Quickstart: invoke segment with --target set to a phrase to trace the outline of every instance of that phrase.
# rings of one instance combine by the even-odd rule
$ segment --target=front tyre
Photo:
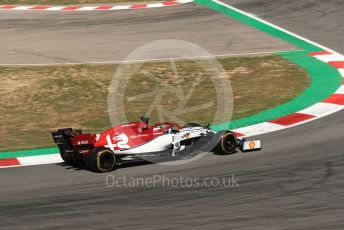
[[[238,143],[237,138],[234,133],[230,132],[226,132],[228,133],[225,133],[218,144],[215,148],[215,153],[224,155],[227,154],[232,154],[236,153],[236,151]]]
[[[115,155],[110,149],[104,148],[95,148],[91,153],[89,157],[88,158],[88,165],[91,171],[96,172],[108,172],[114,170],[116,163],[116,159]]]

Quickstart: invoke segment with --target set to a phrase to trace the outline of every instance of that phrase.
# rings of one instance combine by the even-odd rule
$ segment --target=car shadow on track
[[[199,154],[194,154],[196,155],[190,155],[187,157],[184,156],[184,157],[177,159],[173,159],[169,158],[169,160],[165,159],[166,160],[159,160],[155,159],[154,161],[143,160],[131,161],[127,161],[117,166],[116,167],[114,170],[118,170],[122,168],[127,168],[141,166],[148,165],[165,162],[169,162],[179,160],[186,160],[190,159],[194,157]],[[86,171],[90,171],[86,164],[82,162],[76,163],[73,164],[73,165],[65,163],[66,162],[62,162],[60,163],[55,164],[59,166],[60,166],[67,170],[74,170],[78,171],[82,170]],[[217,155],[224,155],[212,151],[208,153],[210,154]]]
[[[55,164],[59,166],[60,166],[67,170],[85,171],[90,171],[87,165],[80,163],[71,165],[64,162],[60,163]],[[141,166],[145,165],[154,164],[154,163],[146,161],[142,161],[140,162],[127,162],[122,164],[118,166],[113,170],[119,170],[117,169],[125,168]]]

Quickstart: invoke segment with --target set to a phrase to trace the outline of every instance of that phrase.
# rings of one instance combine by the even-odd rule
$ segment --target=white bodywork
[[[246,141],[243,143],[242,150],[245,151],[249,151],[261,149],[261,142],[260,140],[256,140],[254,141]]]
[[[199,137],[206,134],[210,132],[214,134],[214,132],[208,129],[200,127],[193,127],[189,128],[184,128],[180,131],[177,133],[173,133],[171,129],[167,134],[160,136],[144,144],[137,147],[133,148],[127,150],[115,151],[116,154],[135,154],[151,152],[157,152],[165,150],[171,148],[171,145],[176,151],[184,149],[183,148],[185,147],[180,145],[180,142],[184,140]]]

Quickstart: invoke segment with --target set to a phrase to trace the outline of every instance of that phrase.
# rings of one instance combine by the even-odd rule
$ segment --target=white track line
[[[273,28],[277,29],[286,33],[290,35],[305,41],[311,44],[319,47],[325,50],[329,51],[334,54],[339,54],[339,53],[333,50],[318,43],[312,41],[306,38],[296,34],[290,31],[280,27],[256,16],[252,14],[245,12],[239,9],[222,2],[218,0],[210,0],[217,3],[230,9],[238,12],[246,16],[256,20],[265,24]]]
[[[135,60],[123,61],[111,61],[89,62],[81,62],[59,63],[54,63],[32,64],[0,64],[0,66],[41,66],[62,65],[74,65],[93,64],[126,64],[130,63],[151,62],[159,62],[173,60],[179,61],[178,60],[198,59],[202,59],[217,58],[226,57],[241,56],[260,55],[264,55],[273,54],[277,52],[283,53],[284,52],[290,52],[305,51],[303,50],[285,50],[283,51],[278,51],[260,52],[242,53],[222,54],[210,56],[196,56],[184,57],[172,58],[150,59]]]
[[[41,155],[37,156],[33,156],[19,157],[17,158],[20,163],[21,166],[41,165],[44,164],[50,164],[63,162],[62,158],[61,158],[59,153],[57,153],[55,154]]]

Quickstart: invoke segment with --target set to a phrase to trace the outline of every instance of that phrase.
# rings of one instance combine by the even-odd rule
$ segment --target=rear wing
[[[81,134],[81,130],[74,130],[71,128],[66,128],[64,129],[59,129],[56,131],[51,132],[54,142],[56,143],[60,151],[60,153],[66,153],[64,154],[72,153],[73,151],[73,146],[71,142],[71,137],[72,137],[78,134]]]

